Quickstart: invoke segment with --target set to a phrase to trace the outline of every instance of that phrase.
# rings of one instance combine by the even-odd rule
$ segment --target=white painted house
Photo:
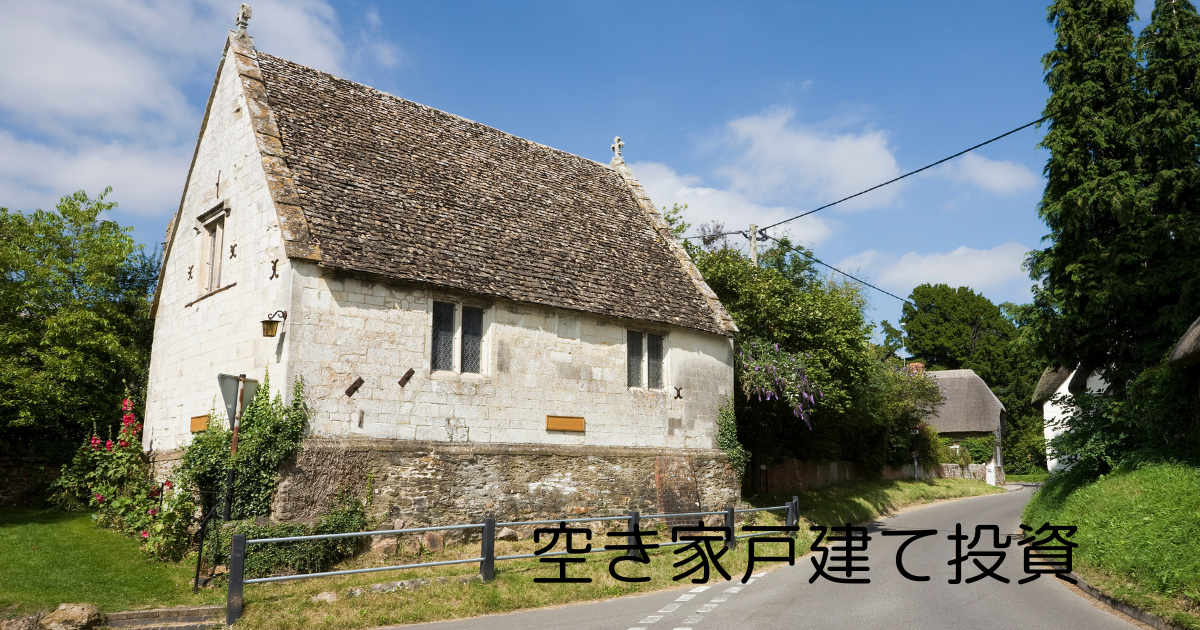
[[[1094,371],[1071,370],[1051,367],[1045,370],[1036,387],[1031,402],[1042,410],[1044,421],[1044,437],[1047,442],[1067,430],[1063,422],[1076,413],[1077,408],[1061,402],[1055,402],[1055,398],[1086,392],[1101,393],[1107,390],[1108,384]],[[1050,472],[1067,468],[1070,464],[1052,457],[1051,448],[1047,446],[1047,467]]]
[[[220,407],[215,378],[222,372],[260,378],[269,368],[273,390],[287,392],[294,377],[304,378],[314,435],[338,438],[477,444],[525,444],[713,451],[717,408],[733,392],[733,322],[678,244],[614,146],[613,162],[604,165],[254,50],[243,19],[226,41],[178,211],[168,229],[161,276],[151,315],[156,319],[145,424],[145,450],[175,450],[190,441],[194,419]],[[265,337],[260,321],[279,311],[287,312],[275,337]]]

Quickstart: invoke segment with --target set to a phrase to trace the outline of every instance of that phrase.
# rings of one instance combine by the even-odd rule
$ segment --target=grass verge
[[[1019,475],[1015,474],[1006,474],[1005,478],[1006,482],[1019,483],[1037,483],[1046,481],[1049,476],[1048,471],[1039,471],[1035,473]]]
[[[672,579],[680,570],[671,565],[686,556],[676,556],[671,548],[651,551],[651,565],[621,564],[631,574],[651,576],[651,582],[633,584],[615,581],[607,571],[612,552],[587,555],[587,562],[569,567],[568,575],[593,578],[589,584],[537,584],[532,578],[553,575],[558,566],[533,559],[498,562],[496,580],[488,583],[430,585],[417,590],[346,598],[349,587],[421,577],[473,575],[478,571],[475,564],[247,586],[245,615],[239,626],[259,630],[279,630],[297,627],[337,630],[441,620],[605,599],[684,586],[691,583]],[[918,481],[858,481],[817,489],[800,495],[801,517],[812,523],[837,524],[866,522],[909,506],[940,500],[1004,492],[978,481],[937,479]],[[342,568],[475,557],[479,547],[470,545],[417,556],[405,552],[385,558],[370,553],[345,564]],[[734,579],[739,580],[747,565],[746,546],[744,541],[720,560]],[[528,540],[515,543],[497,543],[497,555],[531,553],[535,546]],[[776,506],[792,498],[781,496],[752,497],[750,503],[757,506]],[[803,527],[796,540],[797,557],[805,554],[813,536]],[[779,524],[782,514],[758,512],[754,524]],[[313,595],[330,590],[339,597],[335,602],[313,601]],[[782,546],[758,550],[759,555],[783,553]],[[604,544],[603,530],[598,530],[591,542]],[[669,532],[665,531],[651,542],[669,540]],[[772,566],[779,563],[756,563],[755,571]],[[710,579],[724,579],[714,572]],[[643,528],[654,525],[643,521]]]
[[[1068,473],[1053,476],[1031,499],[1024,512],[1024,522],[1034,526],[1046,522],[1058,525],[1075,525],[1079,529],[1071,540],[1080,546],[1074,550],[1074,569],[1085,580],[1117,599],[1144,609],[1186,628],[1200,629],[1200,468],[1178,464],[1146,465],[1136,470],[1111,474],[1093,482]]]
[[[0,512],[0,617],[10,617],[39,610],[52,610],[61,603],[93,603],[106,612],[164,606],[205,604],[223,601],[222,594],[207,590],[193,596],[190,585],[194,565],[163,563],[147,557],[132,538],[96,526],[89,514],[53,512],[19,508],[2,508]]]
[[[495,582],[430,584],[420,589],[347,597],[349,588],[416,578],[459,577],[477,575],[476,563],[274,583],[245,585],[245,613],[238,628],[274,630],[297,627],[338,630],[443,620],[596,600],[686,586],[698,573],[678,582],[671,578],[695,564],[678,569],[671,565],[687,556],[674,554],[676,547],[650,551],[651,564],[622,563],[619,568],[628,575],[650,576],[649,583],[618,582],[607,573],[615,552],[587,554],[587,562],[568,566],[568,576],[592,578],[589,584],[535,584],[532,578],[556,575],[558,565],[527,559],[498,562]],[[0,563],[0,600],[11,616],[19,612],[50,609],[62,602],[92,602],[107,611],[135,608],[222,602],[225,590],[223,579],[194,597],[188,587],[191,567],[153,562],[137,549],[136,541],[96,527],[88,515],[50,513],[28,510],[0,510],[0,548],[17,561]],[[977,481],[940,479],[921,481],[858,481],[819,489],[801,494],[801,517],[814,524],[864,523],[911,505],[1002,491]],[[368,552],[345,562],[338,570],[477,557],[478,544],[451,546],[437,552],[402,550],[390,556]],[[747,566],[747,544],[741,543],[719,560],[734,580],[740,579]],[[598,524],[591,541],[593,545],[624,544],[624,539],[609,538],[603,534],[625,528],[623,522]],[[497,541],[497,555],[531,553],[538,546],[528,539],[516,542]],[[752,514],[748,524],[775,525],[782,522],[782,512]],[[804,526],[795,541],[797,557],[802,556],[813,538]],[[780,505],[792,497],[755,497],[750,503],[761,506]],[[669,530],[659,522],[643,521],[643,528],[659,526],[662,534],[646,542],[669,542]],[[329,591],[337,594],[336,602],[315,601],[312,596]],[[785,553],[781,545],[758,549],[759,555]],[[776,563],[755,563],[756,572]],[[30,552],[23,557],[7,551],[22,549]],[[711,580],[725,579],[713,570]]]

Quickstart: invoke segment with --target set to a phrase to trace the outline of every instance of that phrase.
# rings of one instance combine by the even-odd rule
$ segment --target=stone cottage
[[[955,446],[960,438],[994,437],[993,456],[984,466],[985,479],[990,484],[1003,483],[1004,479],[1001,443],[1006,424],[1006,410],[1003,404],[994,394],[983,379],[970,369],[930,371],[926,373],[937,382],[944,396],[944,401],[935,411],[928,423],[939,431],[941,437],[950,438]]]
[[[602,509],[716,509],[737,498],[739,483],[715,443],[717,409],[732,393],[734,323],[699,274],[620,155],[619,138],[610,164],[598,163],[255,50],[244,6],[217,71],[179,208],[168,228],[162,271],[151,314],[156,318],[143,446],[161,463],[217,418],[217,373],[271,375],[272,390],[287,392],[294,377],[304,378],[312,440],[285,476],[275,506],[279,518],[306,518],[321,508],[337,485],[359,485],[372,473],[376,507],[407,523],[454,520],[490,514],[556,514]],[[265,336],[263,319],[281,322],[274,337]]]

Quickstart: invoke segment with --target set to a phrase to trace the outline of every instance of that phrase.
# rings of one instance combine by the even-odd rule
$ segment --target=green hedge
[[[205,538],[206,554],[214,565],[227,563],[232,544],[232,536],[237,533],[245,534],[247,539],[272,538],[366,531],[368,522],[363,504],[348,494],[340,496],[334,508],[312,526],[303,523],[285,524],[273,523],[258,525],[253,520],[235,521],[217,527]],[[244,565],[246,578],[255,578],[284,573],[304,574],[325,571],[360,551],[369,542],[369,537],[360,537],[286,543],[257,544],[248,546]]]

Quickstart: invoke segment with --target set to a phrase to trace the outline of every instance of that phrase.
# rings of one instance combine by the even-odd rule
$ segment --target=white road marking
[[[759,578],[764,576],[765,574],[765,572],[760,572],[762,573],[753,574],[752,577],[755,578]]]
[[[703,620],[703,617],[700,615],[694,615],[690,616],[684,620],[684,623],[693,624],[697,623]]]
[[[698,613],[706,613],[710,612],[716,608],[717,608],[717,604],[707,604],[702,606],[695,611]]]
[[[689,592],[694,593],[699,593],[704,592],[712,587],[709,585],[705,585],[703,586],[699,586],[689,591]]]
[[[669,613],[675,611],[682,605],[677,603],[673,603],[665,606],[657,612],[665,613]]]
[[[754,582],[756,580],[753,578],[749,579],[743,584],[745,584],[747,585]]]
[[[652,615],[647,617],[639,622],[641,624],[651,624],[656,622],[662,619],[664,617],[661,615]]]
[[[672,630],[692,630],[692,628],[688,627],[679,627]]]
[[[691,600],[696,596],[693,594],[683,594],[678,598],[674,601],[681,602],[685,602]]]
[[[732,587],[723,591],[726,593],[731,593],[735,594],[741,591],[743,587]]]
[[[727,601],[729,597],[720,597],[709,600],[713,603],[722,603]]]

